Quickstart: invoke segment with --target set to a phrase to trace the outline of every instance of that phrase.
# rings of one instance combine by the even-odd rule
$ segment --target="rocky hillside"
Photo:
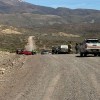
[[[40,24],[44,25],[49,23],[46,23],[47,20],[48,22],[49,21],[51,25],[52,23],[52,19],[51,17],[52,15],[56,17],[53,20],[53,21],[57,19],[57,24],[66,23],[64,24],[73,23],[100,23],[100,12],[99,10],[85,9],[72,9],[59,7],[55,9],[50,7],[46,7],[37,5],[29,4],[31,3],[24,2],[21,0],[0,0],[0,23],[2,23],[2,19],[4,23],[4,24],[9,23],[15,24],[14,23],[13,19],[14,20],[20,25],[20,20],[22,20],[21,22],[22,24],[27,23],[29,27],[30,26],[29,23],[31,24],[31,27],[34,23],[35,24],[41,25]],[[41,17],[38,17],[38,22],[37,19],[34,17],[37,17],[33,14],[37,14]],[[59,19],[58,20],[58,15],[61,18]],[[36,19],[36,21],[37,22],[33,23],[30,22],[34,22]],[[45,21],[45,19],[45,14],[47,18],[46,19]],[[24,16],[26,18],[21,18]],[[4,17],[6,20],[3,19]],[[44,15],[44,16],[42,16],[40,15]],[[44,23],[42,23],[43,21]],[[28,14],[25,14],[26,13]],[[16,14],[18,15],[15,15]],[[55,25],[55,22],[54,23]]]
[[[62,44],[62,42],[70,39],[71,41],[73,36],[73,38],[76,38],[75,41],[79,39],[82,40],[81,37],[96,37],[100,37],[100,12],[99,10],[85,9],[72,9],[59,7],[55,9],[55,8],[41,6],[28,3],[21,0],[0,0],[0,48],[1,50],[14,51],[17,49],[15,48],[23,48],[26,42],[26,40],[27,36],[32,35],[36,36],[39,40],[36,42],[41,46],[43,46],[43,44],[51,45],[56,42],[57,43],[59,43],[60,40]],[[4,27],[1,26],[4,25]]]
[[[52,8],[40,6],[35,5],[25,2],[24,2],[21,0],[0,0],[0,13],[9,13],[7,14],[11,13],[9,14],[14,13],[37,13],[41,14],[39,13],[46,14],[47,14],[48,11],[48,13],[51,12],[52,13],[54,9]]]

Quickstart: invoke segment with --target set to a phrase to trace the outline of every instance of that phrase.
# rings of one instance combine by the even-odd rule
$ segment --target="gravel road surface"
[[[13,71],[8,74],[5,74],[0,81],[0,100],[100,100],[100,57],[75,57],[78,55],[72,54],[69,54],[65,55],[38,55],[28,56],[23,66]]]

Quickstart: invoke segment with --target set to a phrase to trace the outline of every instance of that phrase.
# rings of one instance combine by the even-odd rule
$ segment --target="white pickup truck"
[[[98,39],[85,39],[80,46],[80,56],[87,56],[87,54],[94,54],[94,56],[98,56],[96,55],[100,56],[100,40]]]

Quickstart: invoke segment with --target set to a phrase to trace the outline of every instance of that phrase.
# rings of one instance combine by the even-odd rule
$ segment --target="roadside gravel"
[[[79,56],[75,54],[57,55],[41,55],[37,54],[39,55],[23,56],[18,57],[20,58],[15,58],[18,60],[13,60],[16,62],[13,67],[9,67],[7,71],[7,72],[4,73],[2,80],[0,80],[0,100],[100,100],[100,57],[92,57],[94,56],[86,57],[77,57]],[[22,61],[24,61],[24,64],[22,64]],[[18,62],[18,65],[15,64]]]
[[[20,67],[24,64],[24,61],[26,57],[25,55],[16,55],[15,53],[11,53],[2,51],[0,51],[0,77],[1,77],[5,75],[9,72],[10,72],[14,69],[18,69]]]

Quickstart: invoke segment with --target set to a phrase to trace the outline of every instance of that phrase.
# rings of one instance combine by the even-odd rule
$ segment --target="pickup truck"
[[[87,56],[87,54],[93,54],[94,56],[98,56],[96,55],[100,56],[100,40],[98,39],[85,39],[81,44],[79,50],[80,48],[80,56],[82,57],[83,56]]]

